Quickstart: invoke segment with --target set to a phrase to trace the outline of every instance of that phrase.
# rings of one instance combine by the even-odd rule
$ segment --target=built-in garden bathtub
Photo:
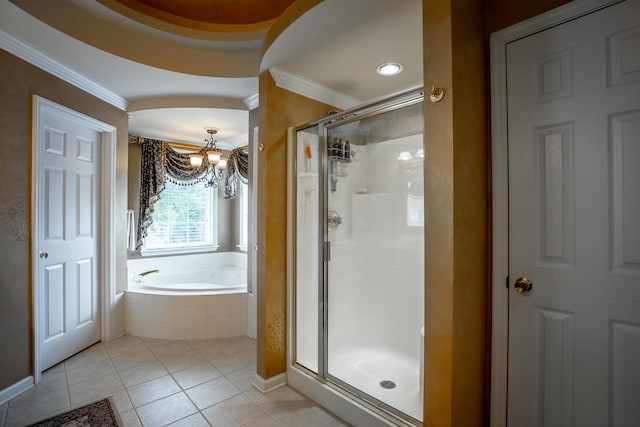
[[[125,295],[125,326],[128,334],[149,338],[168,339],[203,339],[246,335],[248,324],[248,308],[246,278],[246,254],[233,252],[141,258],[128,260],[128,288]]]

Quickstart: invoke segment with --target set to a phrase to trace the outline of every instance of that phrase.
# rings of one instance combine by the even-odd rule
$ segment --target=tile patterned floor
[[[314,402],[286,386],[263,395],[251,385],[255,371],[255,341],[247,337],[186,341],[177,341],[146,339],[130,336],[125,336],[111,342],[99,343],[45,371],[38,385],[0,407],[0,426],[24,426],[107,396],[112,395],[125,426],[198,426],[233,427],[318,426],[335,427],[347,425]]]

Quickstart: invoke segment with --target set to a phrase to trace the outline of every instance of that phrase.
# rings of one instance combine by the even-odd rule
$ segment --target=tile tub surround
[[[246,335],[248,326],[248,294],[244,292],[227,292],[220,294],[171,292],[171,295],[158,291],[137,291],[139,285],[131,280],[135,275],[145,271],[159,269],[161,274],[174,274],[184,271],[200,270],[205,266],[213,270],[220,267],[233,267],[246,269],[246,254],[234,252],[213,253],[141,258],[128,260],[127,264],[130,289],[125,292],[125,329],[128,334],[148,338],[180,340],[185,339],[207,339],[240,336]]]
[[[256,360],[256,340],[245,337],[190,341],[172,341],[141,338],[127,335],[110,342],[98,343],[44,372],[40,384],[0,406],[0,427],[22,426],[111,395],[125,427],[166,425],[179,426],[331,426],[338,427],[347,425],[315,403],[287,386],[262,394],[252,386]]]
[[[213,295],[163,295],[131,292],[127,291],[125,295],[125,327],[128,334],[148,338],[180,340],[185,339],[205,339],[242,336],[247,334],[248,322],[248,294],[244,293]]]

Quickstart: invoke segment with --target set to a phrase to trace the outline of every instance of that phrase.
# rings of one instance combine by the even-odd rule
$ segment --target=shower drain
[[[396,383],[390,380],[384,380],[379,383],[382,388],[387,389],[393,389],[396,387]]]

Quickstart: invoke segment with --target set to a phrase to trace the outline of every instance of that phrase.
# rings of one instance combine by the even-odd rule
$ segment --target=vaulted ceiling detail
[[[182,0],[178,2],[174,0],[115,0],[122,4],[141,13],[178,25],[184,25],[189,21],[209,24],[238,25],[261,24],[266,25],[275,20],[294,0],[246,0],[242,1],[232,0]]]

